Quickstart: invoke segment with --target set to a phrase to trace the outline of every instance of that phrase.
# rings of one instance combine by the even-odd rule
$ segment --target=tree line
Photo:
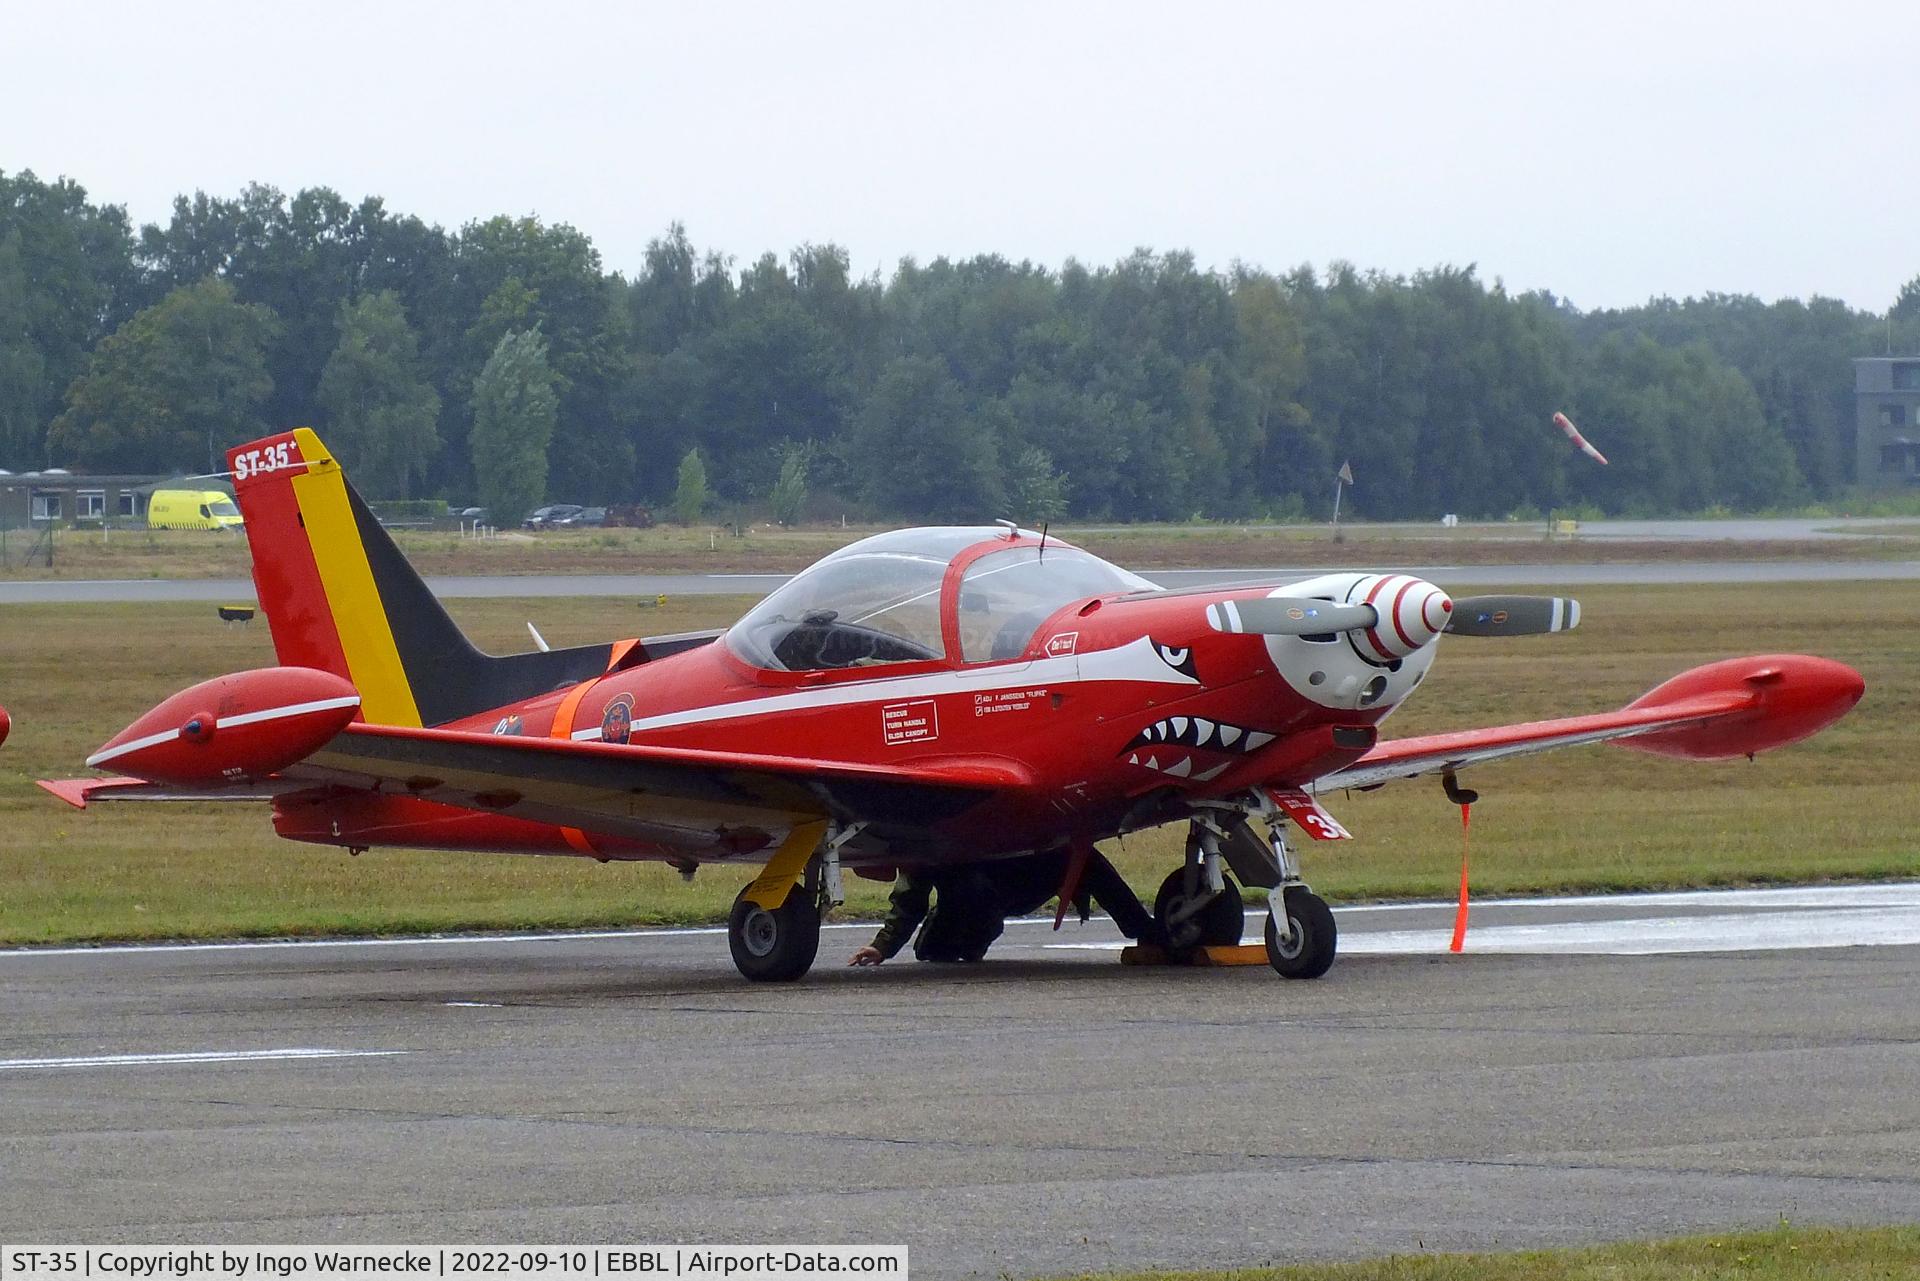
[[[652,241],[632,276],[607,270],[589,237],[570,226],[501,215],[447,231],[367,198],[354,205],[327,188],[177,197],[168,222],[134,227],[121,207],[91,202],[77,183],[0,172],[0,467],[212,471],[227,446],[292,424],[319,428],[370,498],[439,497],[484,503],[503,522],[546,500],[669,503],[687,520],[720,503],[798,521],[811,511],[931,520],[1281,518],[1323,513],[1340,463],[1353,466],[1352,509],[1383,519],[1589,505],[1613,514],[1760,508],[1835,497],[1852,482],[1852,356],[1920,349],[1920,277],[1881,315],[1825,298],[1772,302],[1731,294],[1586,312],[1547,292],[1512,294],[1468,265],[1396,276],[1352,267],[1202,271],[1189,253],[1139,251],[1114,264],[1048,267],[991,256],[900,262],[890,276],[856,277],[841,246],[812,244],[745,262],[695,245],[679,224]],[[1606,469],[1572,453],[1549,419],[1565,410],[1611,457]]]

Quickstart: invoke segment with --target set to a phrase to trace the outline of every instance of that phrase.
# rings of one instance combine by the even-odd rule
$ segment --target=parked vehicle
[[[608,527],[651,528],[655,522],[649,507],[636,504],[618,504],[608,507],[604,525]]]
[[[537,509],[525,519],[524,526],[530,529],[544,529],[556,527],[563,519],[574,515],[583,510],[582,506],[570,504],[552,504]]]
[[[215,530],[239,528],[244,524],[243,517],[228,494],[215,490],[157,489],[152,492],[148,507],[148,526],[154,529],[186,529]]]
[[[572,515],[558,519],[553,522],[556,528],[599,528],[607,522],[608,509],[601,507],[586,507]]]

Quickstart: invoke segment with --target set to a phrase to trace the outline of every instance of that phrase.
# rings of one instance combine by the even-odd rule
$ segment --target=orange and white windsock
[[[1564,413],[1556,412],[1553,416],[1553,422],[1579,450],[1603,465],[1607,465],[1608,459],[1586,440]]]

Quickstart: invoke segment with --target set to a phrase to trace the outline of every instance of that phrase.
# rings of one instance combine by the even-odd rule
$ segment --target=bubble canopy
[[[830,554],[774,591],[725,634],[730,652],[758,669],[795,672],[872,668],[897,664],[999,661],[1021,657],[1042,623],[1061,608],[1085,598],[1154,589],[1152,583],[1065,543],[1026,530],[972,526],[904,529],[868,537]]]

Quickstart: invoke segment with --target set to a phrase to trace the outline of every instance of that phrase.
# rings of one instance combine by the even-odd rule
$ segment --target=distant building
[[[1855,358],[1856,382],[1856,481],[1872,489],[1920,484],[1920,357]]]
[[[86,475],[55,471],[15,474],[0,472],[0,529],[43,529],[50,525],[73,526],[145,526],[149,497],[155,488],[227,488],[218,482],[199,479],[188,481],[175,477],[143,475]]]

